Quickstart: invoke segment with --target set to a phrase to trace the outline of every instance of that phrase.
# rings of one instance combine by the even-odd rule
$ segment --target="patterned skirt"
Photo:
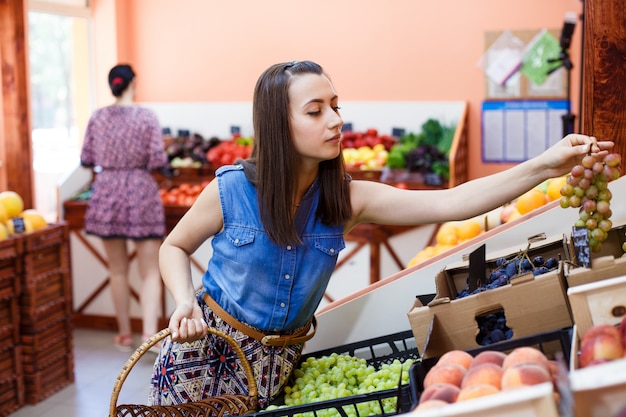
[[[148,401],[148,405],[171,405],[198,401],[202,399],[227,394],[247,395],[248,385],[246,375],[239,365],[239,358],[229,343],[221,337],[210,333],[202,339],[189,343],[172,342],[170,337],[164,340],[160,353],[155,361]],[[213,312],[203,301],[199,301],[204,311],[204,315],[208,326],[221,331],[232,337],[241,347],[255,375],[258,392],[259,408],[264,409],[278,396],[288,381],[301,356],[303,344],[280,347],[265,346],[258,341],[233,328]]]

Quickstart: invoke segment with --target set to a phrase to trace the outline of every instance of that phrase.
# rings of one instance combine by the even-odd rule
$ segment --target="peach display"
[[[429,404],[435,400],[451,403],[464,401],[496,394],[502,392],[555,381],[557,369],[541,350],[534,347],[523,346],[514,349],[509,353],[491,350],[485,350],[473,356],[464,351],[455,350],[444,353],[426,374],[423,383],[424,389],[420,397],[420,404],[425,403],[424,408],[434,406],[440,407],[440,403]]]

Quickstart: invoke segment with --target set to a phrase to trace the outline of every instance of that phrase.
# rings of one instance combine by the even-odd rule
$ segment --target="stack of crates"
[[[20,320],[20,339],[25,390],[25,400],[27,404],[36,404],[74,381],[74,375],[71,273],[69,245],[69,226],[63,222],[25,235],[21,236],[21,292],[19,298]]]
[[[0,405],[0,417],[5,417],[24,405],[24,379],[21,360],[21,348],[19,344],[19,303],[21,264],[21,260],[17,243],[17,239],[12,238],[0,241]]]

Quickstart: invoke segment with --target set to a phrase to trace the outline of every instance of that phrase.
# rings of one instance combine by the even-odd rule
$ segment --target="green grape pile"
[[[406,385],[409,381],[409,369],[414,359],[406,359],[402,361],[395,359],[389,364],[383,364],[378,371],[364,359],[344,354],[333,353],[319,358],[308,357],[294,373],[295,381],[293,385],[286,386],[284,390],[284,406],[271,405],[266,410],[273,410],[281,408],[307,404],[398,388],[399,382]],[[395,414],[397,397],[392,397],[382,399],[383,411],[378,400],[360,402],[355,406],[343,406],[343,411],[350,417],[362,417],[385,414]],[[302,413],[302,417],[341,417],[340,412],[334,408],[325,409]]]
[[[561,207],[566,208],[570,207],[579,208],[579,217],[574,226],[588,228],[589,247],[592,252],[599,252],[612,227],[611,217],[612,213],[610,206],[612,194],[608,187],[609,182],[621,177],[620,169],[621,157],[618,153],[611,153],[604,156],[602,160],[591,154],[587,155],[582,159],[581,164],[573,167],[567,177],[567,181],[560,191],[562,196],[560,202]]]

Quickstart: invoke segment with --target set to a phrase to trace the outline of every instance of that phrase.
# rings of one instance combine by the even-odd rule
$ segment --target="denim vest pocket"
[[[337,256],[341,250],[345,249],[345,242],[343,237],[327,237],[321,236],[319,237],[314,237],[313,239],[315,248],[329,256]]]
[[[226,230],[226,236],[230,243],[237,247],[245,246],[254,242],[254,232],[248,229],[234,228],[230,228]]]

